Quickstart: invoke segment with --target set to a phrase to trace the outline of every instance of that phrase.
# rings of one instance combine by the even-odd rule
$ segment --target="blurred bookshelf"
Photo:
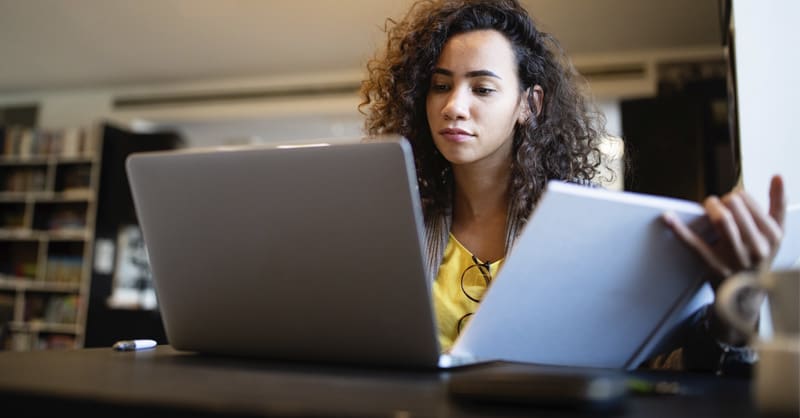
[[[27,125],[0,125],[0,319],[2,348],[17,351],[82,347],[86,322],[88,293],[90,289],[91,265],[102,140],[98,128],[93,126],[58,129],[43,129]]]

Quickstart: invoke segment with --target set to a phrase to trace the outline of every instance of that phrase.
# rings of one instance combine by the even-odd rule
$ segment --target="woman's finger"
[[[775,220],[780,228],[783,228],[787,205],[784,185],[782,176],[776,175],[771,178],[769,195],[770,199],[770,204],[769,213],[771,218]]]
[[[771,244],[763,234],[761,229],[754,218],[758,213],[752,214],[750,209],[746,204],[742,196],[743,192],[733,192],[723,196],[721,201],[726,206],[733,216],[736,224],[736,228],[741,236],[744,247],[745,255],[748,258],[746,267],[760,264],[764,260],[770,257],[772,250]]]
[[[709,245],[698,235],[687,226],[687,225],[671,212],[667,212],[662,215],[662,219],[670,228],[674,233],[700,256],[711,269],[714,274],[721,278],[727,277],[732,274],[731,269],[721,260],[716,255]]]
[[[751,268],[751,258],[748,250],[743,241],[733,214],[716,196],[712,196],[705,199],[704,204],[709,220],[717,231],[721,238],[730,248],[735,259],[730,262],[734,262],[738,265],[733,266],[734,271]]]
[[[785,204],[777,203],[778,207],[783,205],[783,209],[776,209],[776,206],[771,204],[776,213],[780,221],[774,218],[772,214],[768,215],[762,211],[758,204],[749,194],[743,193],[741,196],[744,203],[747,207],[759,229],[763,235],[768,241],[772,247],[778,246],[782,239],[783,233],[781,224],[785,215]]]

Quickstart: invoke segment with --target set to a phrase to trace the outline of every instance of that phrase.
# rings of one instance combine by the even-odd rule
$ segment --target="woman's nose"
[[[461,89],[453,89],[447,97],[445,104],[442,110],[442,113],[446,120],[451,120],[466,119],[469,115],[468,108],[469,110],[468,95]]]

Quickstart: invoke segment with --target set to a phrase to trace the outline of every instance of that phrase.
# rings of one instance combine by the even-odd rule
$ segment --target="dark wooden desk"
[[[178,352],[167,346],[159,346],[155,350],[135,352],[116,352],[109,348],[98,348],[62,351],[0,352],[0,410],[4,416],[50,416],[54,414],[91,413],[116,417],[137,416],[264,416],[424,417],[535,416],[597,416],[596,412],[546,407],[539,405],[517,406],[498,404],[467,404],[448,397],[446,382],[450,375],[460,372],[409,371],[279,363],[202,356]],[[750,398],[750,382],[745,379],[719,378],[712,376],[655,372],[637,373],[636,376],[657,380],[663,379],[676,380],[689,390],[689,395],[667,396],[635,396],[627,398],[622,408],[606,413],[611,416],[654,417],[758,417]]]

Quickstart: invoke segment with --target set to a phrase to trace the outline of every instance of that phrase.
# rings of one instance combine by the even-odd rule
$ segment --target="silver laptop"
[[[440,364],[440,353],[423,252],[423,223],[411,148],[403,138],[395,138],[373,143],[360,142],[298,146],[255,146],[207,149],[189,149],[132,154],[125,162],[131,189],[151,265],[156,292],[168,343],[176,349],[204,353],[288,360],[437,368]]]

